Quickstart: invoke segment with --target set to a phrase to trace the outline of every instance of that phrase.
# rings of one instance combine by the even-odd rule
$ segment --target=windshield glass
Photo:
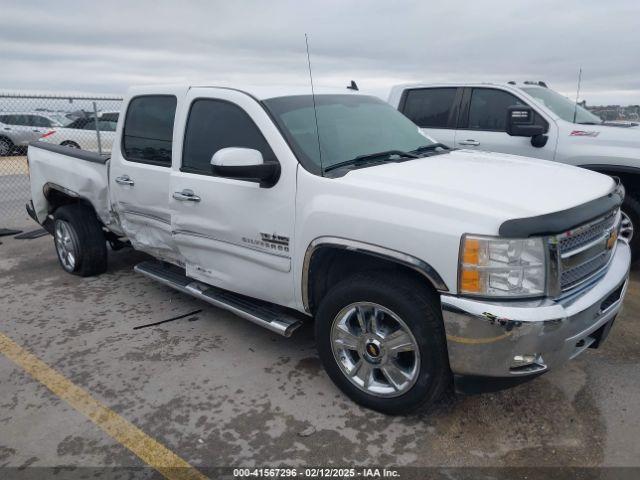
[[[315,95],[318,129],[316,127],[312,95],[307,95],[273,98],[263,102],[272,114],[303,166],[314,173],[322,172],[332,165],[351,160],[360,156],[393,150],[409,152],[434,142],[423,135],[415,124],[389,105],[378,98],[362,95]],[[321,144],[321,156],[318,147],[318,136]]]
[[[574,123],[574,113],[575,115],[575,123],[594,123],[598,124],[602,122],[602,119],[579,105],[576,106],[575,102],[550,89],[542,87],[522,87],[521,89],[546,106],[562,119],[569,122]]]

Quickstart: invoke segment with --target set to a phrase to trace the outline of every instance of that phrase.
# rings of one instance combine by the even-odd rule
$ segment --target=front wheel
[[[626,240],[630,246],[632,254],[632,263],[636,263],[640,258],[640,235],[636,230],[640,225],[640,203],[637,198],[635,192],[627,192],[627,194],[621,208],[622,212],[622,220],[620,232],[620,237]]]
[[[443,323],[436,295],[421,284],[401,275],[389,272],[357,275],[346,279],[331,289],[321,302],[316,317],[316,339],[320,358],[328,374],[337,386],[353,400],[366,407],[388,414],[400,414],[433,404],[445,391],[451,380]]]

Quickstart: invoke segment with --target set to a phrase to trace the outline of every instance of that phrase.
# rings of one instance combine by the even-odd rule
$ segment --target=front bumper
[[[493,302],[446,295],[441,295],[441,301],[451,369],[454,374],[493,377],[509,377],[535,375],[557,367],[580,354],[589,347],[597,347],[604,339],[621,307],[627,287],[631,257],[629,246],[624,241],[619,241],[607,272],[598,281],[571,297],[558,300],[546,299],[531,301],[511,301]],[[525,357],[525,361],[515,361],[516,356]]]

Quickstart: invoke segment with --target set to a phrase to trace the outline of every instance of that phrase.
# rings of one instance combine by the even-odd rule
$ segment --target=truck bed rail
[[[72,147],[54,144],[41,141],[33,141],[29,143],[29,147],[38,148],[75,158],[95,163],[104,164],[109,160],[110,156],[101,155],[97,153],[79,149]]]

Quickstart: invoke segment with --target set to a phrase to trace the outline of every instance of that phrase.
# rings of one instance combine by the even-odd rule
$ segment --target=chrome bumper
[[[510,377],[537,374],[559,366],[583,352],[587,348],[597,346],[603,341],[621,307],[627,287],[631,257],[629,246],[624,241],[619,241],[607,272],[598,281],[571,297],[559,300],[546,299],[531,301],[489,302],[447,295],[441,295],[441,301],[451,368],[454,374],[495,377]]]

